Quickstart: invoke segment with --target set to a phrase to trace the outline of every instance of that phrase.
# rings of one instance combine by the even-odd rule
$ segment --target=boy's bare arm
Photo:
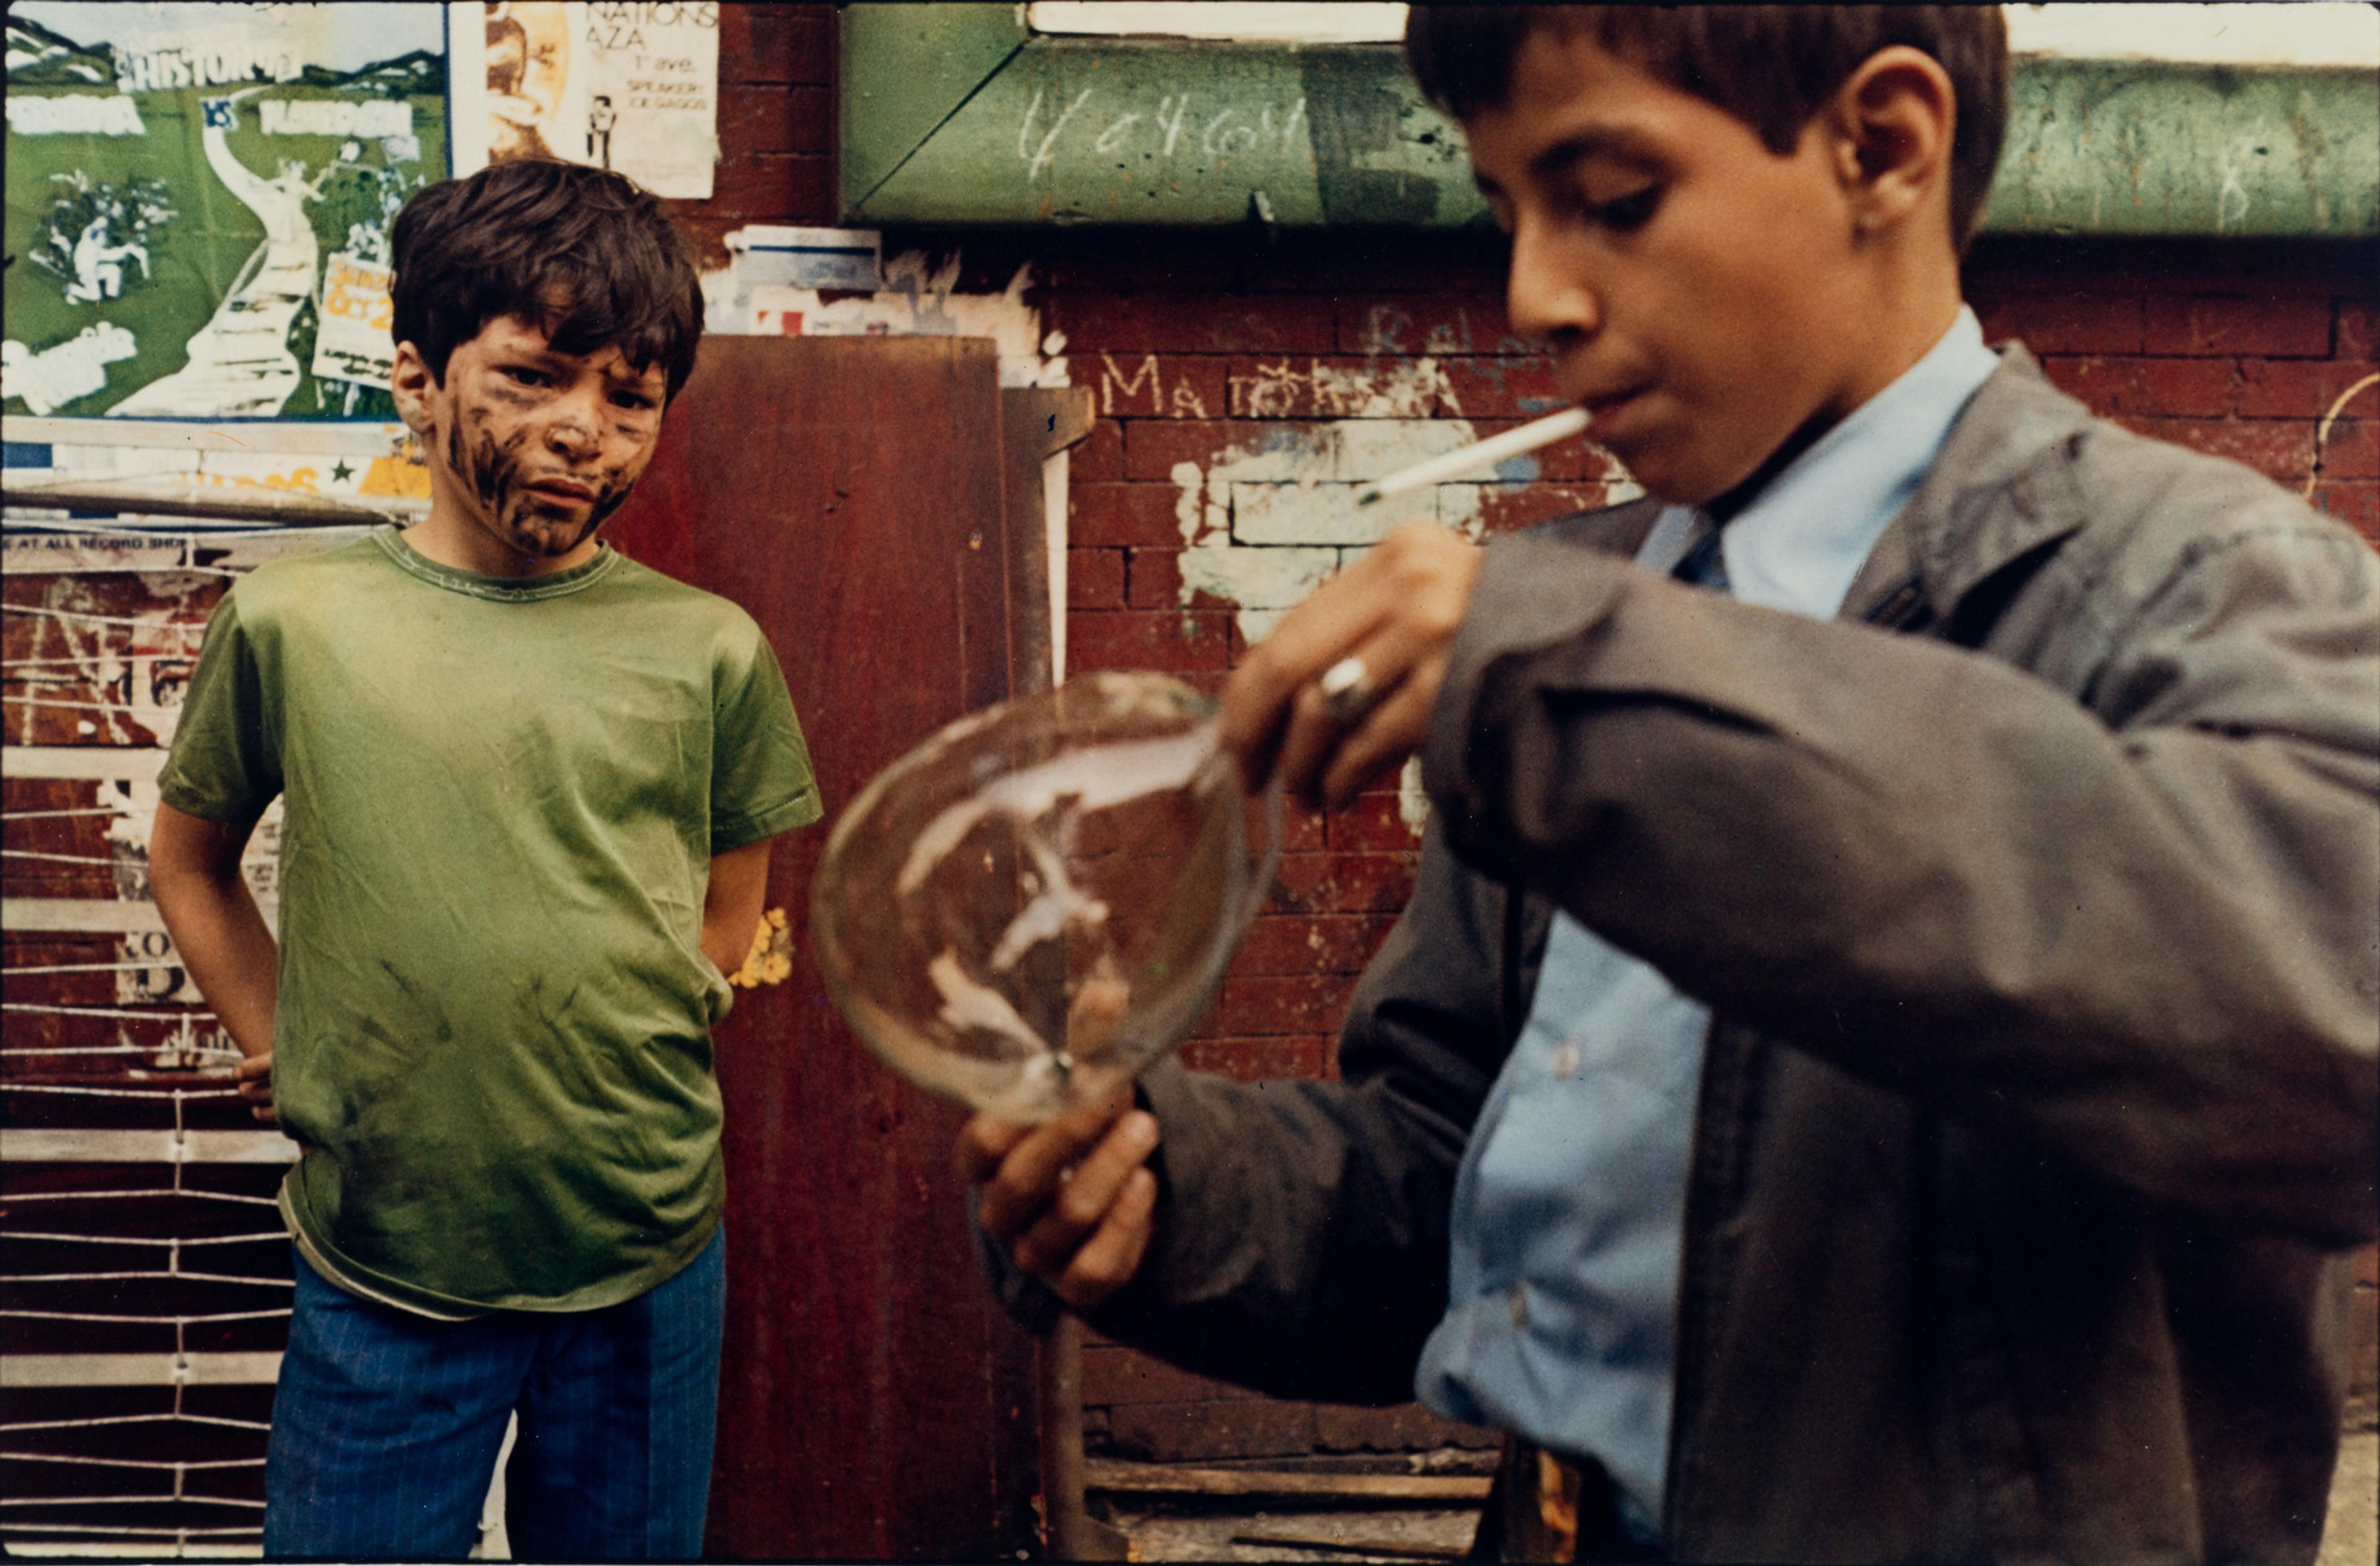
[[[240,1089],[259,1120],[273,1121],[269,1075],[277,985],[277,947],[250,890],[240,874],[240,860],[256,821],[217,822],[190,815],[161,803],[152,834],[150,860],[153,895],[181,962],[245,1057],[238,1069]]]
[[[734,974],[744,963],[763,914],[771,840],[767,838],[716,855],[710,861],[699,941],[702,952],[722,974]]]

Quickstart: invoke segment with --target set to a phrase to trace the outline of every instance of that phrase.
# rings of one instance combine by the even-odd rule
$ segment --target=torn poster
[[[719,5],[565,0],[503,0],[452,6],[456,126],[455,173],[521,158],[555,158],[615,169],[662,198],[706,200],[712,194],[717,137]]]
[[[323,354],[330,270],[343,259],[360,273],[386,263],[390,223],[407,195],[447,173],[445,7],[436,4],[97,4],[80,0],[18,0],[7,8],[6,225],[6,407],[12,411],[145,418],[392,418],[382,344],[377,375],[343,319]]]
[[[873,292],[883,285],[880,234],[876,231],[773,225],[750,225],[727,234],[725,240],[739,285]]]
[[[351,251],[331,256],[324,275],[319,328],[311,368],[315,377],[386,389],[395,365],[391,268]]]
[[[880,238],[875,231],[803,229],[752,225],[723,236],[732,264],[702,275],[708,332],[724,334],[806,336],[856,335],[951,335],[991,338],[998,344],[1000,384],[1008,388],[1070,384],[1062,334],[1042,333],[1040,310],[1026,299],[1033,282],[1029,266],[1020,266],[1000,294],[966,294],[957,290],[963,261],[956,251],[938,261],[915,249],[880,261]],[[860,288],[868,261],[875,261],[876,282]]]

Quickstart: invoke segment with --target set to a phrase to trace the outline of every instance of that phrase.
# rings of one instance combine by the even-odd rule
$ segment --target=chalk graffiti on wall
[[[327,273],[344,258],[352,300],[368,268],[385,265],[388,228],[407,195],[446,173],[444,14],[438,5],[88,4],[81,0],[21,0],[7,11],[6,250],[28,263],[6,273],[9,411],[160,418],[392,417],[384,382],[392,348],[370,349],[334,326],[333,351],[323,354]]]
[[[1263,149],[1285,153],[1296,149],[1307,132],[1305,97],[1299,96],[1278,103],[1214,103],[1190,91],[1160,94],[1154,104],[1139,109],[1092,108],[1098,90],[1085,87],[1061,103],[1045,103],[1048,93],[1037,90],[1026,105],[1017,133],[1016,152],[1028,177],[1038,177],[1065,151],[1086,151],[1103,156],[1142,153],[1170,161],[1193,152],[1209,159],[1225,159]]]

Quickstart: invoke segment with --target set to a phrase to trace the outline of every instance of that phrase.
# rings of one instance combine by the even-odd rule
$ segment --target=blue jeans
[[[516,1558],[693,1559],[701,1549],[715,1424],[723,1305],[723,1232],[681,1271],[639,1297],[595,1311],[551,1314],[503,1311],[459,1322],[435,1321],[346,1293],[297,1257],[295,1308],[274,1404],[268,1447],[264,1554],[350,1560],[462,1558],[471,1548],[509,1415],[518,1412],[519,1432],[506,1473],[505,1523]]]

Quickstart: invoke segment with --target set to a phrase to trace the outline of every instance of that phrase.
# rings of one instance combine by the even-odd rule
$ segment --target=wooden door
[[[766,905],[785,914],[796,952],[789,978],[743,990],[717,1034],[718,1070],[726,1103],[728,1318],[708,1549],[730,1557],[990,1558],[1032,1544],[1035,1476],[1032,1343],[998,1311],[979,1279],[948,1152],[962,1114],[901,1083],[868,1056],[834,1014],[808,958],[808,892],[828,825],[867,779],[941,723],[1020,688],[1011,668],[1010,532],[1003,519],[1002,405],[991,343],[954,338],[713,338],[673,411],[654,467],[609,533],[631,557],[735,601],[758,619],[783,662],[826,797],[828,821],[779,841]],[[1037,637],[1029,591],[1021,602],[1020,645],[1046,647],[1046,614]],[[1038,506],[1018,507],[1039,547]]]

